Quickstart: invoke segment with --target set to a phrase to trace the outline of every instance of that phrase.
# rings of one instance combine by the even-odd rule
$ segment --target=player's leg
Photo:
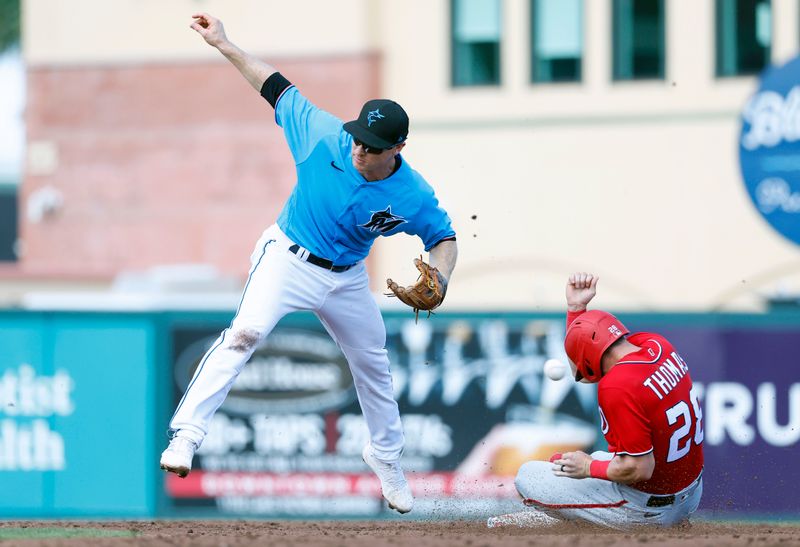
[[[703,496],[703,478],[697,479],[697,485],[692,485],[686,493],[681,493],[677,495],[677,503],[679,504],[675,516],[672,517],[670,524],[680,522],[688,519],[691,514],[695,512],[700,505],[700,500]]]
[[[632,520],[648,524],[655,524],[661,526],[670,526],[687,521],[690,515],[697,510],[702,494],[702,479],[698,479],[685,489],[671,496],[671,502],[666,504],[658,503],[647,503],[651,498],[650,494],[633,489],[624,485],[619,487],[621,493],[629,502],[629,511],[632,515]]]
[[[676,494],[676,500],[673,509],[665,516],[664,525],[672,525],[687,521],[692,514],[698,509],[702,497],[703,489],[703,485],[702,478],[700,478],[684,491]]]
[[[615,528],[623,528],[631,524],[631,517],[626,506],[628,502],[620,492],[617,484],[610,481],[590,478],[580,480],[555,476],[552,472],[552,463],[543,461],[531,461],[522,465],[515,480],[516,487],[525,504],[555,518],[566,520],[583,520],[604,526]]]
[[[339,275],[338,287],[328,295],[327,299],[317,311],[318,317],[345,354],[352,372],[360,404],[368,426],[375,455],[384,460],[396,460],[401,456],[404,440],[398,406],[394,398],[388,355],[385,347],[386,331],[380,311],[369,289],[368,279],[363,264]]]
[[[260,239],[251,257],[251,269],[239,306],[230,326],[223,331],[201,360],[170,422],[170,432],[175,437],[162,457],[162,467],[183,476],[188,473],[194,450],[200,446],[207,432],[211,419],[226,397],[239,373],[261,340],[268,334],[283,315],[301,307],[310,307],[311,298],[308,293],[313,292],[314,280],[305,280],[304,269],[298,267],[296,258],[287,251],[283,234],[271,226]]]
[[[363,264],[339,275],[337,288],[331,292],[325,302],[317,311],[318,317],[342,350],[349,363],[361,408],[367,424],[371,440],[364,452],[364,460],[374,470],[381,480],[384,496],[399,512],[408,512],[413,504],[413,499],[399,463],[404,441],[398,406],[394,399],[392,379],[389,367],[388,353],[385,348],[386,334],[380,311],[369,289],[366,272]]]

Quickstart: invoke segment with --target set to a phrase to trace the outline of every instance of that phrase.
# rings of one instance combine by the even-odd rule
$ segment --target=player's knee
[[[529,497],[531,484],[531,462],[527,462],[520,467],[515,478],[515,486],[519,494],[524,498]]]
[[[536,485],[541,483],[543,471],[546,466],[542,465],[545,462],[535,461],[530,461],[521,466],[515,478],[515,485],[518,492],[523,498],[529,498],[533,496]]]
[[[262,333],[256,329],[250,328],[235,330],[230,333],[231,336],[229,346],[228,346],[230,350],[242,353],[252,352],[258,344],[262,337]]]

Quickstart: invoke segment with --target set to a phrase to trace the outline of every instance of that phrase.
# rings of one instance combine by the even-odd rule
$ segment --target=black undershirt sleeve
[[[453,236],[446,237],[440,240],[435,244],[430,248],[432,248],[444,241],[456,241],[456,237],[455,235]]]
[[[278,72],[275,72],[267,78],[267,79],[263,84],[260,92],[262,97],[267,100],[272,107],[275,108],[278,99],[285,90],[293,84]]]

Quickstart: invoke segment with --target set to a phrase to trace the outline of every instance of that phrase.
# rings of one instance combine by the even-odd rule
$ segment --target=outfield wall
[[[190,516],[376,518],[385,515],[376,480],[362,464],[359,453],[368,436],[342,354],[312,315],[297,314],[284,319],[251,359],[211,426],[211,431],[195,460],[195,471],[185,480],[160,473],[157,457],[166,444],[166,424],[204,351],[230,319],[230,312],[81,313],[0,311],[0,517],[114,516],[119,517]],[[511,478],[522,461],[546,458],[556,450],[605,448],[598,422],[594,387],[544,378],[541,367],[547,358],[563,358],[563,316],[556,314],[440,314],[416,324],[408,313],[386,313],[387,343],[407,440],[403,462],[418,499],[415,514],[420,517],[482,516],[519,507]],[[701,394],[706,462],[703,510],[712,515],[755,516],[796,514],[800,507],[793,490],[800,481],[800,384],[796,370],[796,349],[800,344],[800,311],[787,310],[762,315],[620,314],[631,330],[653,330],[668,336],[686,361]]]

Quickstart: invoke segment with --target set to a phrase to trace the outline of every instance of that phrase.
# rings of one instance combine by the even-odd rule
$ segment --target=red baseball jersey
[[[651,333],[635,333],[627,337],[628,341],[641,349],[622,358],[598,383],[598,398],[602,430],[609,445],[609,451],[617,454],[639,456],[652,452],[655,459],[655,470],[649,480],[629,485],[639,490],[654,494],[672,494],[690,485],[699,475],[703,467],[703,435],[702,412],[685,362],[668,341],[660,335]]]

